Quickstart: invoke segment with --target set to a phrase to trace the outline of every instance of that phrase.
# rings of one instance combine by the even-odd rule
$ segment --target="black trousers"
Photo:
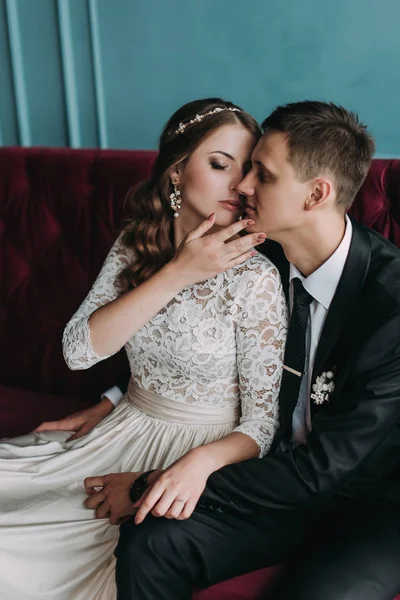
[[[342,502],[322,513],[307,511],[272,510],[266,515],[248,518],[231,514],[197,509],[190,520],[182,521],[159,519],[149,516],[140,527],[128,522],[121,526],[121,537],[116,551],[118,600],[190,600],[194,587],[205,587],[241,574],[283,561],[289,561],[277,593],[279,600],[391,600],[400,590],[400,519],[398,512],[374,507],[364,507],[349,501]]]

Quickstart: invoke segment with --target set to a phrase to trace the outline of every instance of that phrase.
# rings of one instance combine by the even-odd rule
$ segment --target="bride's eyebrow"
[[[231,155],[223,151],[218,150],[216,151],[210,152],[208,155],[217,153],[222,155],[233,161],[235,161],[234,157]]]

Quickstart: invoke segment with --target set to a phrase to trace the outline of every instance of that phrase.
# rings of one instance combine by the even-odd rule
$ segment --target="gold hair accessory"
[[[205,117],[227,110],[233,112],[243,112],[239,109],[234,107],[216,107],[216,108],[205,113],[195,115],[195,117],[191,119],[186,121],[180,122],[178,128],[175,130],[174,135],[182,134],[186,129],[190,125],[201,122]]]

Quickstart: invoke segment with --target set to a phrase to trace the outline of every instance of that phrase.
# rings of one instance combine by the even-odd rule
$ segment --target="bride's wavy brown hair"
[[[210,98],[191,102],[183,106],[174,113],[164,127],[159,142],[159,153],[153,166],[151,178],[130,191],[125,202],[125,220],[122,241],[124,245],[132,250],[136,259],[119,274],[119,282],[123,291],[127,291],[148,279],[164,266],[174,256],[173,224],[173,212],[170,207],[170,195],[173,190],[169,175],[175,166],[186,161],[207,136],[223,125],[240,123],[253,134],[257,141],[261,135],[260,128],[254,118],[236,105],[218,98]],[[218,107],[240,109],[236,111],[227,110],[206,116],[202,121],[187,126],[183,133],[175,133],[181,124]]]

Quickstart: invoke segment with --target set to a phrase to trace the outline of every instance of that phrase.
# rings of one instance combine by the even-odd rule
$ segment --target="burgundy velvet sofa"
[[[147,177],[155,156],[154,151],[117,151],[22,148],[0,148],[0,358],[0,437],[14,436],[31,430],[42,421],[60,418],[98,401],[100,393],[112,385],[127,367],[124,351],[87,371],[73,372],[64,364],[61,348],[61,339],[64,326],[86,295],[121,225],[123,199],[129,188]],[[374,160],[369,174],[351,210],[356,219],[381,233],[400,247],[400,160]],[[271,586],[280,568],[269,568],[252,573],[195,593],[195,600],[265,600],[272,597]]]

